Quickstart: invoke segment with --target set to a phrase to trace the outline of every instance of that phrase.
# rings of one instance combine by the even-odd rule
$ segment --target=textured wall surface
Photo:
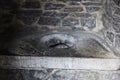
[[[0,15],[1,15],[0,19],[1,23],[0,30],[0,34],[2,35],[0,41],[0,50],[1,54],[5,54],[10,55],[12,54],[17,55],[24,55],[45,56],[60,56],[89,57],[116,57],[120,56],[119,51],[119,23],[117,23],[119,19],[119,6],[111,0],[110,1],[94,0],[10,0],[12,1],[6,0],[1,0],[0,2],[1,6],[0,11],[1,9]],[[110,29],[110,26],[113,26],[112,21],[110,24],[111,19],[107,19],[110,17],[114,19],[112,20],[116,23],[113,27],[114,30]],[[110,9],[115,9],[114,11]],[[114,6],[116,7],[118,8],[114,8]]]
[[[120,80],[120,71],[94,71],[90,70],[92,71],[80,70],[57,70],[53,69],[55,70],[51,69],[43,69],[39,70],[35,71],[37,70],[0,70],[0,79],[3,80]],[[6,75],[8,76],[3,76]]]
[[[0,0],[0,54],[5,55],[20,55],[27,56],[25,55],[36,56],[48,56],[69,57],[86,57],[109,58],[115,58],[120,56],[120,1],[118,0]],[[58,70],[54,69],[30,70],[5,70],[1,69],[0,72],[0,79],[3,80],[120,80],[120,72],[118,71],[100,71],[78,70]]]

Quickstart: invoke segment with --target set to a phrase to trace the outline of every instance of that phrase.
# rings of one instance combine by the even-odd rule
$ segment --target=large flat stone
[[[31,57],[27,56],[29,57],[21,56],[0,56],[0,68],[4,68],[17,69],[33,69],[37,70],[35,69],[48,68],[64,69],[80,69],[95,70],[118,70],[120,66],[120,59],[108,59],[92,58],[81,58],[67,57],[69,58],[63,57]]]

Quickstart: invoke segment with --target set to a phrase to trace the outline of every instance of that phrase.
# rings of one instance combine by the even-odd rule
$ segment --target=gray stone
[[[117,16],[112,15],[112,19],[117,22],[120,22],[120,18]]]
[[[60,24],[61,21],[60,18],[52,17],[40,17],[39,22],[37,22],[41,25],[51,25],[55,26]]]
[[[56,1],[67,2],[81,2],[81,0],[58,0]]]
[[[118,35],[120,34],[116,35],[115,39],[115,43],[116,47],[120,48],[120,35]]]
[[[18,11],[16,14],[17,18],[24,22],[26,24],[31,24],[37,21],[37,18],[40,17],[40,16],[42,12],[41,10],[20,10],[22,11]]]
[[[82,12],[83,11],[83,7],[66,7],[64,10],[64,12]]]
[[[82,5],[89,6],[102,6],[102,3],[94,2],[85,2],[81,4],[84,4]]]
[[[40,2],[38,1],[27,1],[22,4],[22,8],[29,8],[27,9],[31,8],[35,9],[36,8],[41,8]]]
[[[107,31],[106,36],[111,42],[113,42],[115,37],[114,33],[110,32],[108,32]]]
[[[68,19],[64,19],[62,22],[63,26],[70,26],[74,27],[74,26],[79,24],[79,20],[77,19],[71,18],[67,18]]]
[[[46,76],[51,73],[53,70],[51,69],[41,70],[37,71],[36,69],[36,71],[32,70],[14,70],[10,69],[2,70],[1,68],[0,72],[1,70],[0,76],[1,80],[9,80],[7,79],[12,80],[42,80],[48,77]]]
[[[116,7],[114,14],[115,14],[119,16],[120,16],[120,8],[118,8]]]
[[[101,39],[101,37],[98,37],[98,36],[91,33],[75,31],[73,32],[60,32],[62,31],[54,32],[50,32],[50,33],[46,31],[41,31],[43,32],[32,34],[30,37],[30,34],[27,38],[27,36],[21,39],[14,40],[8,45],[6,50],[16,55],[25,55],[42,56],[50,56],[69,57],[95,57],[100,58],[115,57],[115,55],[113,51],[111,50],[114,48],[109,47],[105,40]],[[60,42],[51,42],[52,38]],[[50,46],[47,44],[49,41]],[[9,55],[11,55],[10,53]],[[26,33],[27,35],[27,32]],[[21,43],[22,42],[24,43]],[[74,46],[71,46],[72,45]],[[28,46],[30,47],[27,47]],[[34,53],[35,52],[37,53]],[[23,54],[24,53],[26,54]]]
[[[86,11],[89,13],[93,12],[101,10],[100,9],[100,7],[86,7]]]
[[[103,22],[103,23],[105,30],[111,29],[112,27],[111,22],[112,24],[111,20],[111,18],[110,20],[108,16],[104,14],[102,18]]]
[[[45,10],[58,10],[64,7],[66,5],[62,4],[56,4],[50,3],[46,3],[45,6]]]
[[[71,5],[80,5],[82,3],[79,1],[69,1],[68,4]]]
[[[119,7],[120,5],[120,1],[118,0],[113,0],[115,4],[116,3]]]
[[[41,0],[41,2],[54,2],[56,0]]]
[[[112,25],[114,30],[115,30],[116,33],[120,33],[120,24],[118,23],[113,23]]]
[[[81,18],[81,25],[84,27],[89,27],[87,28],[92,29],[96,27],[96,19],[92,18]]]
[[[88,18],[92,16],[91,14],[87,13],[73,13],[69,16],[76,17],[81,17]]]
[[[120,20],[120,18],[117,16],[115,16],[120,14],[117,12],[117,8],[113,7],[113,4],[108,1],[106,1],[105,6],[106,14],[114,20],[114,21],[119,22]],[[118,9],[119,11],[119,8]],[[114,15],[115,14],[117,15]]]
[[[110,59],[106,58],[108,59],[96,58],[77,58],[73,57],[75,58],[69,57],[60,57],[62,58],[58,57],[39,57],[23,56],[0,56],[0,64],[1,62],[0,67],[2,69],[28,69],[37,70],[41,68],[45,68],[58,69],[65,69],[76,70],[80,69],[87,70],[109,70],[107,71],[114,70],[118,70],[120,67],[120,59],[118,58],[108,58]]]
[[[61,18],[62,19],[66,17],[67,15],[68,17],[68,13],[61,13],[60,11],[60,13],[53,11],[49,12],[51,11],[47,11],[43,13],[42,16],[55,17]]]
[[[96,71],[88,70],[90,71],[86,70],[54,70],[50,69],[36,70],[19,70],[5,69],[1,69],[0,72],[0,79],[3,80],[45,80],[43,79],[50,80],[119,80],[120,78],[120,71]]]
[[[80,0],[83,2],[102,2],[102,0]]]
[[[105,8],[106,14],[110,17],[112,17],[112,10],[110,4],[108,4],[107,0],[105,4]]]

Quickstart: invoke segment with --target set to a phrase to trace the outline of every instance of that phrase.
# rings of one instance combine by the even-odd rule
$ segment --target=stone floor
[[[95,71],[89,70],[63,70],[53,69],[49,69],[33,70],[19,70],[5,69],[6,70],[0,69],[0,80],[120,80],[120,71],[97,71],[93,70]]]

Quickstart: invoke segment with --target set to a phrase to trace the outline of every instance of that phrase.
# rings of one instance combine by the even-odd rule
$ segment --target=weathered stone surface
[[[114,14],[115,14],[119,16],[120,16],[120,8],[118,8],[116,7]]]
[[[69,1],[69,3],[68,1],[69,5],[80,5],[82,3],[79,1]]]
[[[59,69],[63,69],[78,70],[78,69],[81,70],[79,69],[83,70],[81,69],[86,70],[109,70],[107,71],[114,70],[118,70],[120,67],[119,68],[120,64],[120,60],[119,58],[115,58],[111,59],[113,58],[108,59],[107,57],[107,59],[97,58],[83,58],[63,57],[59,58],[61,57],[39,57],[23,56],[0,56],[0,64],[1,62],[0,67],[2,69],[28,69],[37,70],[41,68]]]
[[[89,13],[93,12],[101,10],[100,9],[100,7],[86,7],[86,11]]]
[[[115,4],[116,3],[119,7],[120,5],[120,1],[118,0],[113,0]]]
[[[39,22],[37,22],[41,25],[53,25],[54,26],[59,25],[61,20],[59,19],[61,18],[51,17],[40,17]]]
[[[23,37],[23,39],[21,35],[21,38],[16,40],[17,39],[12,40],[12,42],[8,42],[11,44],[7,45],[7,42],[5,46],[7,47],[3,50],[5,50],[5,49],[11,53],[17,55],[25,55],[42,56],[52,56],[70,57],[87,57],[104,58],[111,58],[116,57],[116,56],[112,50],[114,48],[110,48],[107,44],[106,41],[102,39],[96,35],[94,35],[91,33],[79,32],[75,31],[70,33],[71,32],[60,32],[62,31],[55,32],[51,32],[49,33],[45,31],[39,32],[41,33],[37,33],[27,36],[27,32],[26,31],[26,36]],[[50,42],[52,41],[50,40],[58,40],[56,41]],[[22,35],[22,33],[20,34]],[[12,54],[8,54],[10,55]]]
[[[120,35],[118,35],[120,34],[116,35],[115,39],[115,43],[116,47],[120,48]]]
[[[80,0],[83,2],[102,2],[102,0]]]
[[[87,28],[92,29],[96,27],[96,19],[92,18],[81,18],[81,25],[84,27],[89,27]]]
[[[110,32],[108,32],[107,31],[106,36],[111,42],[113,42],[115,37],[114,33]]]
[[[41,0],[41,2],[54,2],[56,0]]]
[[[117,16],[112,15],[112,19],[116,22],[120,22],[120,18]]]
[[[36,8],[40,8],[41,6],[39,1],[27,1],[22,4],[22,8],[30,8],[35,9]]]
[[[110,4],[110,2],[109,4],[107,0],[105,4],[105,8],[106,14],[110,17],[112,17],[112,10]]]
[[[101,6],[103,4],[96,2],[85,2],[81,4],[84,4],[82,5],[89,6]]]
[[[77,19],[71,18],[67,18],[68,19],[64,19],[62,22],[63,26],[70,26],[74,27],[74,26],[79,24],[79,20]]]
[[[42,70],[39,71],[35,70],[37,71],[31,70],[10,70],[6,69],[8,70],[1,70],[3,69],[0,70],[1,71],[0,75],[1,73],[0,78],[3,80],[9,80],[7,79],[12,80],[42,80],[46,78],[47,79],[48,74],[49,74],[54,70],[50,69]]]
[[[114,30],[115,30],[116,33],[120,33],[120,24],[118,23],[113,23],[112,25]]]
[[[39,18],[42,12],[41,10],[21,10],[23,11],[18,11],[16,14],[17,18],[24,22],[26,24],[31,24],[33,23],[37,20],[38,16]]]
[[[83,11],[83,7],[66,7],[64,10],[64,12],[82,12]]]
[[[49,12],[51,11],[46,11],[48,12],[45,12],[41,15],[44,16],[53,17],[57,17],[62,19],[66,17],[66,15],[67,17],[69,13],[61,13],[60,11],[60,13],[53,11]]]
[[[118,13],[119,8],[115,7],[113,7],[113,4],[108,0],[107,2],[106,0],[105,6],[106,14],[115,21],[118,22],[120,21],[120,17],[118,17],[119,15],[119,11]],[[117,11],[117,9],[118,9],[118,10]],[[116,15],[117,15],[117,16],[116,17]]]
[[[58,0],[56,1],[67,2],[81,2],[81,0]]]
[[[13,70],[5,69],[7,70],[0,69],[0,79],[3,80],[46,80],[44,79],[49,80],[119,80],[120,76],[120,71],[94,71],[90,70],[92,71],[82,70],[55,70],[49,69],[37,70],[39,71],[35,70]]]
[[[105,29],[110,29],[111,27],[111,23],[108,17],[106,17],[108,16],[104,14],[102,17],[103,23]]]
[[[76,17],[81,17],[88,18],[92,16],[91,14],[87,13],[73,13],[69,16]]]
[[[45,10],[58,10],[64,7],[66,5],[62,4],[56,4],[50,3],[46,3],[45,6]]]

